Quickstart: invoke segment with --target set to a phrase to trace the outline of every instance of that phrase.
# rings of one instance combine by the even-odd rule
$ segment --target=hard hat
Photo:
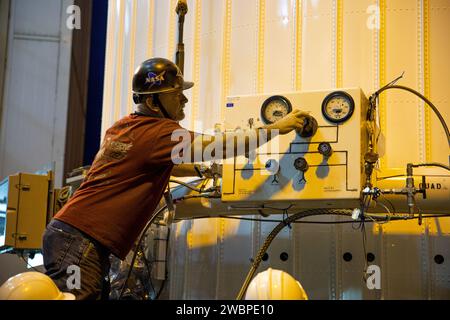
[[[247,290],[245,298],[247,300],[308,300],[307,295],[300,283],[294,279],[291,275],[281,270],[269,268],[268,270],[259,273],[251,282]]]
[[[70,293],[65,293],[61,292],[51,278],[44,274],[39,272],[24,272],[10,278],[0,287],[0,300],[75,300],[75,296]]]
[[[135,71],[132,83],[132,91],[134,95],[149,94],[168,92],[180,89],[185,90],[191,88],[195,83],[184,81],[182,73],[178,66],[169,60],[164,58],[152,58],[143,62]]]

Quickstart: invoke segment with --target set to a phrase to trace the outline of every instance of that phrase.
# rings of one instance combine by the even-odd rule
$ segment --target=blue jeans
[[[53,219],[48,225],[43,237],[43,245],[42,249],[46,273],[56,284],[61,291],[73,293],[78,300],[91,299],[89,300],[107,299],[110,291],[109,274],[110,265],[109,256],[110,254],[108,250],[93,239],[89,237],[77,229],[59,220]]]

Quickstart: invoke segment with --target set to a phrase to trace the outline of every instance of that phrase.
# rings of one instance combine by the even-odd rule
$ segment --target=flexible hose
[[[430,107],[431,107],[434,112],[440,121],[442,126],[444,129],[447,139],[448,144],[450,147],[450,135],[449,130],[446,124],[444,119],[432,102],[429,100],[424,96],[418,92],[413,89],[404,86],[396,85],[391,85],[382,88],[378,90],[375,94],[375,95],[379,95],[381,93],[386,90],[393,89],[397,89],[404,90],[410,92],[414,94],[423,100]]]
[[[336,215],[351,216],[353,210],[343,209],[313,209],[296,213],[289,217],[284,220],[277,225],[268,236],[265,241],[263,245],[260,249],[248,273],[243,285],[240,290],[236,299],[238,300],[242,300],[254,275],[260,264],[263,256],[269,247],[272,241],[283,228],[293,222],[300,219],[310,216],[326,214]]]
[[[412,167],[439,167],[447,170],[450,171],[450,167],[440,163],[424,163],[420,164],[412,164]]]

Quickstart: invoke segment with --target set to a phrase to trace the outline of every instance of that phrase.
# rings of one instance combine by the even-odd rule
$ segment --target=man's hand
[[[305,123],[305,117],[309,116],[309,113],[301,111],[298,109],[294,109],[293,111],[278,121],[270,125],[263,127],[265,129],[274,130],[279,130],[279,134],[283,135],[288,133],[294,130],[301,130]]]

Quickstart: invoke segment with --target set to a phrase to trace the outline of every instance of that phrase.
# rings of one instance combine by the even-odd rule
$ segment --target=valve
[[[301,137],[305,138],[309,138],[311,137],[317,132],[318,126],[317,120],[314,117],[310,116],[305,116],[304,119],[304,124],[302,128],[297,130],[296,130]]]
[[[307,162],[303,157],[299,157],[294,161],[294,165],[295,169],[296,169],[302,173],[302,176],[299,182],[300,183],[301,183],[304,181],[305,184],[307,182],[305,178],[305,173],[309,168],[309,166]]]
[[[309,169],[309,166],[307,162],[303,157],[298,157],[294,162],[294,167],[298,170],[304,173],[305,172]]]
[[[318,152],[323,155],[323,156],[327,158],[331,156],[333,152],[332,148],[329,142],[323,142],[319,144],[318,148]]]

